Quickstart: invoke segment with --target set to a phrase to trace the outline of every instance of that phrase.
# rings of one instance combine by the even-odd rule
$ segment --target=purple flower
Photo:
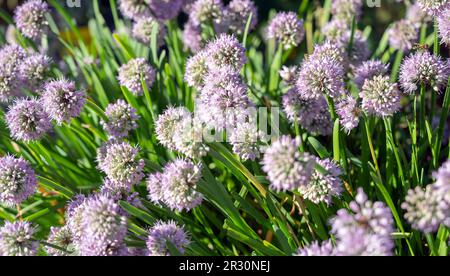
[[[407,7],[406,19],[412,22],[419,23],[427,23],[431,21],[432,21],[432,17],[428,15],[425,11],[421,9],[420,5],[417,3],[415,3]]]
[[[72,236],[70,231],[68,227],[64,226],[65,227],[51,227],[50,229],[50,233],[47,239],[47,243],[58,246],[59,247],[66,250],[67,251],[63,251],[50,246],[45,247],[48,255],[51,256],[69,256],[70,254],[70,248],[72,245]]]
[[[316,170],[313,174],[308,185],[299,187],[299,191],[303,194],[304,198],[307,199],[316,204],[323,202],[327,204],[328,206],[331,205],[333,197],[338,197],[342,194],[343,186],[340,176],[342,175],[342,171],[340,167],[333,162],[332,160],[328,159],[321,160],[315,157],[315,162],[327,171],[325,172],[320,172]]]
[[[83,195],[77,195],[67,204],[66,209],[66,215],[67,227],[71,234],[73,243],[77,251],[79,248],[84,229],[82,224],[83,214],[84,210],[86,206],[87,198]]]
[[[449,63],[440,58],[435,56],[427,51],[418,51],[405,59],[402,64],[400,70],[400,83],[403,89],[407,93],[412,94],[418,91],[421,85],[425,85],[432,88],[434,91],[439,92],[446,86],[450,72],[450,67]]]
[[[180,211],[184,210],[189,211],[201,204],[203,197],[196,189],[196,186],[201,177],[201,165],[197,165],[188,160],[178,159],[166,165],[163,174],[159,173],[150,176],[147,185],[149,192],[149,198],[156,203],[162,202],[167,205],[170,209]]]
[[[249,31],[253,30],[257,26],[258,16],[257,9],[255,3],[251,0],[232,0],[229,4],[225,10],[225,19],[226,23],[231,31],[236,34],[241,35],[244,33],[248,18],[252,13],[252,18],[250,24]]]
[[[185,250],[190,244],[190,240],[183,227],[178,226],[174,221],[165,222],[159,221],[148,231],[147,243],[146,241],[148,251],[150,256],[171,256],[170,252],[167,246],[168,241],[177,249],[179,253],[184,254]]]
[[[299,19],[296,13],[292,12],[279,12],[269,23],[267,34],[268,39],[274,39],[281,44],[284,49],[289,49],[298,46],[302,41],[305,35],[305,32],[303,26],[303,20]]]
[[[334,60],[340,64],[345,70],[347,70],[349,66],[349,62],[345,47],[343,47],[335,42],[331,41],[325,41],[324,43],[320,45],[316,45],[313,54],[308,57],[307,59],[317,59],[321,60],[327,58],[333,59]]]
[[[310,133],[325,136],[330,135],[332,131],[332,122],[327,103],[324,97],[322,96],[317,99],[303,99],[295,89],[291,89],[282,98],[283,109],[286,114],[289,121],[293,123],[297,120],[300,125]]]
[[[130,187],[140,182],[144,176],[143,172],[144,166],[144,160],[138,157],[139,154],[138,149],[125,142],[114,142],[112,143],[106,144],[104,149],[99,149],[98,162],[99,167],[107,176],[112,181],[121,183]]]
[[[199,26],[203,23],[207,24],[211,22],[215,24],[221,24],[223,20],[224,6],[221,0],[198,0],[193,3],[190,12],[190,18],[195,25]]]
[[[359,125],[361,113],[361,110],[356,100],[351,96],[349,95],[339,100],[336,105],[336,112],[339,118],[341,126],[349,133],[355,128]]]
[[[283,66],[279,72],[280,76],[284,82],[285,82],[289,85],[295,85],[296,80],[299,72],[299,67],[294,65],[295,66]]]
[[[392,25],[388,31],[389,38],[389,42],[390,46],[397,50],[401,50],[407,52],[412,49],[413,45],[418,41],[419,35],[419,24],[415,23],[408,20],[399,20]]]
[[[182,35],[182,39],[185,47],[191,51],[191,52],[195,53],[201,50],[203,43],[201,33],[201,27],[197,25],[195,25],[190,19],[184,26],[183,32]]]
[[[144,92],[141,80],[143,80],[149,90],[152,86],[155,79],[156,74],[155,69],[150,66],[144,58],[138,58],[130,60],[128,63],[122,65],[119,69],[118,78],[120,85],[125,87],[129,90],[136,95],[142,95]]]
[[[436,180],[436,186],[442,187],[446,186],[450,186],[450,160],[447,160],[439,169],[438,171],[433,174],[433,176]]]
[[[150,47],[153,26],[157,25],[158,27],[157,41],[157,45],[160,46],[164,45],[164,40],[167,32],[165,26],[157,21],[157,20],[151,17],[144,17],[136,20],[132,28],[132,34],[135,39],[144,44]]]
[[[296,88],[300,95],[304,99],[318,99],[326,95],[327,95],[333,98],[339,98],[341,95],[344,88],[344,70],[341,64],[331,57],[326,57],[322,58],[314,58],[305,60],[302,65],[296,84]]]
[[[119,0],[119,8],[122,14],[127,18],[136,20],[136,19],[144,17],[149,17],[150,15],[150,9],[148,5],[146,0]]]
[[[48,56],[40,54],[32,54],[21,62],[19,66],[20,77],[23,81],[27,83],[27,85],[30,90],[37,90],[49,73],[51,64],[51,60]]]
[[[384,117],[385,116],[390,116],[397,112],[400,107],[400,92],[396,83],[391,83],[388,76],[379,75],[374,77],[370,80],[366,80],[364,84],[360,93],[360,97],[362,98],[362,108],[367,114],[372,115]]]
[[[351,66],[358,66],[369,58],[371,54],[367,40],[363,35],[361,31],[356,30],[353,36],[353,40],[352,47],[348,59]],[[339,46],[346,50],[347,50],[350,40],[351,35],[351,31],[347,31],[340,37],[337,42]]]
[[[297,256],[301,256],[305,257],[310,256],[335,256],[338,254],[337,253],[331,241],[332,240],[326,240],[328,241],[324,241],[321,245],[319,242],[315,241],[310,245],[301,249],[300,247],[295,255]]]
[[[449,6],[438,18],[438,25],[439,35],[441,39],[441,42],[447,45],[448,46],[450,46],[450,8]]]
[[[263,135],[258,129],[257,122],[241,123],[231,132],[229,139],[230,143],[233,147],[233,153],[237,154],[243,161],[250,160],[254,161],[255,159],[260,157],[260,149],[258,141]]]
[[[17,100],[9,109],[5,117],[9,129],[13,138],[17,140],[21,140],[25,142],[29,142],[33,140],[38,140],[44,136],[52,127],[49,116],[44,110],[43,106],[38,100],[32,99],[23,99],[21,100]]]
[[[327,39],[333,41],[337,40],[341,37],[346,33],[348,33],[350,28],[350,24],[346,21],[341,19],[332,19],[332,20],[325,24],[322,28],[322,32]]]
[[[128,136],[130,131],[135,130],[138,126],[137,121],[140,117],[136,114],[136,110],[123,100],[119,99],[116,103],[108,105],[105,111],[108,121],[106,122],[102,120],[101,123],[105,129],[111,137],[116,139],[123,138]]]
[[[174,18],[178,16],[178,15],[181,10],[183,4],[183,0],[146,0],[146,2],[149,6],[152,13],[157,19],[162,20],[169,20]]]
[[[0,228],[0,256],[36,256],[38,247],[38,242],[33,240],[33,236],[37,230],[28,222],[13,222],[5,221],[5,225]]]
[[[359,188],[355,200],[349,204],[350,210],[343,209],[339,210],[336,217],[331,220],[332,229],[331,232],[335,235],[338,254],[346,256],[384,256],[393,254],[394,243],[390,235],[394,232],[393,219],[389,208],[382,202],[372,202],[368,200],[367,195]]]
[[[369,80],[378,75],[383,75],[387,73],[389,68],[389,65],[384,64],[380,61],[378,60],[367,60],[369,61],[364,61],[361,65],[357,66],[354,70],[354,81],[357,86],[361,89],[363,87],[365,80]]]
[[[12,206],[16,204],[20,204],[35,193],[37,184],[36,175],[31,166],[22,157],[18,158],[8,155],[0,158],[0,203]]]
[[[81,224],[83,227],[83,233],[81,237],[80,248],[80,255],[85,256],[110,256],[125,255],[127,251],[123,242],[127,232],[127,228],[126,217],[119,215],[120,207],[111,199],[102,195],[98,195],[87,200],[83,211]]]
[[[44,15],[50,11],[47,3],[43,1],[39,0],[29,0],[20,6],[16,8],[15,13],[14,19],[17,27],[22,34],[27,37],[31,39],[37,39],[41,37],[45,33],[47,29],[48,23]]]
[[[243,67],[247,60],[245,53],[245,48],[242,46],[234,35],[221,34],[218,38],[211,42],[206,46],[207,64],[211,70],[215,70],[222,69],[226,67],[230,67],[238,71]]]
[[[348,21],[346,22],[351,22],[354,16],[357,20],[361,17],[362,13],[363,2],[360,0],[335,0],[333,1],[332,2],[332,7],[331,11],[334,16],[338,19]]]
[[[0,49],[0,102],[6,102],[10,101],[14,97],[20,95],[20,91],[22,87],[21,79],[20,74],[19,65],[24,63],[24,59],[27,57],[27,53],[21,47],[14,45],[8,45]]]
[[[201,89],[204,84],[204,78],[208,72],[208,68],[206,62],[208,56],[205,51],[201,51],[194,55],[193,57],[189,58],[186,64],[185,80],[190,87],[194,87],[197,89]]]
[[[64,122],[70,122],[71,119],[80,115],[81,111],[85,104],[86,98],[84,91],[78,90],[76,88],[75,82],[63,79],[59,80],[54,80],[49,82],[44,85],[44,91],[40,99],[45,111],[49,114],[50,118],[56,121],[60,125]]]
[[[430,15],[435,16],[439,15],[440,14],[445,10],[450,7],[450,3],[446,0],[417,0],[419,6],[426,12]]]
[[[269,181],[271,182],[271,188],[278,191],[294,190],[302,186],[307,186],[313,173],[313,169],[315,164],[314,159],[307,153],[299,153],[299,146],[300,142],[299,139],[293,139],[287,136],[282,136],[279,140],[273,143],[266,151],[262,162],[263,166],[263,171],[267,173]]]

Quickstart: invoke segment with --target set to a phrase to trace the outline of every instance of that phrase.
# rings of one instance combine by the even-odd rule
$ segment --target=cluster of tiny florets
[[[280,12],[270,21],[267,32],[267,37],[270,39],[275,39],[283,48],[288,49],[298,46],[302,41],[305,35],[305,32],[303,26],[303,21],[297,17],[297,14],[293,12]]]
[[[389,43],[394,49],[401,50],[406,52],[412,49],[413,45],[417,42],[419,35],[419,28],[417,23],[412,22],[408,20],[402,20],[395,22],[388,32],[389,38]]]
[[[38,247],[38,242],[34,240],[33,236],[36,232],[36,228],[32,226],[30,222],[18,222],[20,221],[13,222],[5,221],[5,223],[0,229],[0,256],[36,256]]]
[[[140,42],[144,44],[149,46],[151,42],[151,39],[153,28],[156,24],[158,26],[157,43],[158,46],[162,46],[164,43],[164,39],[166,35],[166,30],[165,26],[152,17],[143,17],[145,18],[140,18],[133,24],[132,33],[133,37]]]
[[[23,35],[29,38],[33,39],[37,39],[41,37],[46,31],[48,24],[45,14],[50,11],[47,3],[43,1],[39,0],[30,0],[15,9],[15,22],[17,27]]]
[[[171,243],[179,253],[183,254],[190,243],[190,239],[184,229],[184,228],[179,226],[173,221],[165,222],[159,221],[148,231],[148,235],[146,243],[149,256],[170,256],[171,254],[169,249],[166,243]]]
[[[111,137],[116,139],[123,138],[128,136],[130,131],[135,130],[138,126],[137,121],[139,117],[136,113],[135,109],[123,100],[119,99],[116,103],[110,104],[106,107],[105,114],[109,120],[105,121],[101,121],[101,123],[110,136]]]
[[[122,65],[119,69],[118,79],[121,85],[125,87],[133,93],[137,95],[142,95],[144,91],[143,84],[144,82],[149,90],[152,86],[155,79],[155,69],[150,66],[145,59],[141,58],[131,59],[128,63]]]
[[[231,31],[239,35],[243,34],[245,30],[246,25],[249,18],[250,14],[253,15],[250,22],[249,31],[253,30],[257,24],[258,20],[258,16],[257,9],[255,3],[251,0],[232,0],[228,5],[225,10],[225,21]]]
[[[360,97],[362,98],[362,109],[368,114],[382,117],[387,116],[391,116],[399,110],[400,106],[400,92],[397,84],[390,82],[389,76],[378,75],[369,80],[366,80],[364,84],[360,93]]]

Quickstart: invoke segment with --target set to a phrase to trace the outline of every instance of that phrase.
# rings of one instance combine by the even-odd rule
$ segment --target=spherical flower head
[[[287,136],[282,136],[267,149],[264,155],[262,163],[263,165],[263,171],[267,173],[269,181],[271,182],[271,188],[278,191],[295,190],[302,186],[306,186],[309,182],[313,173],[313,169],[315,164],[314,159],[307,153],[300,153],[299,148],[300,143],[299,139],[293,139]]]
[[[21,203],[35,193],[37,184],[36,175],[33,169],[23,158],[15,158],[12,156],[8,155],[0,158],[0,203],[5,204],[9,206],[13,206]]]
[[[0,256],[34,256],[37,254],[38,242],[33,240],[33,236],[37,230],[28,222],[19,222],[21,221],[13,222],[5,221],[5,223],[0,229]]]
[[[312,55],[308,56],[308,59],[319,59],[330,58],[334,60],[340,64],[345,70],[347,70],[349,66],[349,62],[347,54],[345,48],[334,42],[329,40],[326,41],[320,45],[316,46]]]
[[[344,88],[344,70],[341,64],[331,57],[326,57],[322,58],[318,58],[308,59],[303,62],[296,84],[297,91],[303,99],[318,99],[326,95],[327,95],[333,98],[339,98]]]
[[[432,17],[427,14],[423,9],[422,10],[420,6],[417,2],[413,4],[409,6],[408,6],[406,14],[406,19],[412,22],[417,23],[427,23],[431,21],[432,21]]]
[[[442,43],[448,46],[450,46],[450,8],[449,6],[438,18],[438,26],[439,36],[441,40]]]
[[[201,27],[193,23],[190,19],[184,26],[183,32],[182,35],[182,39],[185,47],[191,51],[191,52],[195,53],[201,50],[203,45],[203,42],[201,34]]]
[[[353,37],[352,49],[351,50],[348,59],[352,67],[357,66],[368,59],[371,55],[370,48],[366,38],[364,37],[362,32],[358,30],[354,32]],[[346,50],[348,47],[352,33],[351,31],[346,31],[337,41],[338,45]]]
[[[351,22],[354,16],[357,20],[361,17],[362,13],[363,1],[359,0],[335,0],[333,1],[332,2],[332,7],[331,11],[333,15],[337,18],[341,20],[346,20],[344,21]]]
[[[233,153],[237,154],[243,161],[251,160],[254,161],[260,157],[260,151],[259,140],[263,134],[259,131],[256,123],[248,122],[238,125],[232,132],[229,138],[231,144],[233,148]]]
[[[82,219],[83,233],[81,239],[80,254],[84,256],[107,256],[122,255],[124,247],[123,243],[127,230],[126,218],[119,214],[120,207],[109,197],[102,195],[98,195],[92,197],[86,201]]]
[[[300,247],[295,255],[298,256],[306,257],[311,256],[309,257],[316,256],[336,256],[337,253],[331,241],[332,240],[328,240],[319,245],[319,242],[315,241],[310,245],[301,249]]]
[[[179,130],[184,121],[185,121],[192,117],[192,115],[187,108],[183,107],[168,107],[158,118],[155,125],[155,129],[157,140],[164,146],[172,150],[176,150],[175,139],[175,135],[179,134]]]
[[[165,190],[162,184],[163,179],[164,177],[163,173],[157,172],[150,174],[147,180],[147,184],[148,198],[151,201],[156,204],[163,202],[163,201]]]
[[[311,178],[310,183],[306,186],[301,186],[299,189],[305,198],[316,204],[323,202],[327,204],[328,206],[331,205],[333,197],[338,197],[341,195],[343,188],[342,182],[340,178],[342,174],[341,168],[330,159],[326,159],[322,160],[315,158],[316,164],[320,165],[327,172],[320,172],[316,170],[313,174]]]
[[[441,187],[446,186],[450,186],[450,160],[448,160],[439,168],[437,172],[433,173],[433,176],[436,180],[436,186],[440,186]]]
[[[148,231],[148,236],[146,242],[149,256],[170,256],[170,252],[167,246],[168,241],[177,249],[179,253],[184,254],[185,250],[190,244],[190,240],[188,236],[183,227],[178,226],[174,221],[165,222],[159,221]]]
[[[33,54],[23,60],[19,67],[20,76],[23,81],[27,83],[29,90],[35,90],[39,88],[39,87],[48,75],[50,70],[51,63],[51,59],[47,56],[42,54]]]
[[[134,108],[123,100],[119,99],[117,102],[108,105],[105,111],[105,114],[109,120],[105,121],[101,120],[101,123],[104,128],[112,138],[117,139],[127,137],[129,134],[129,132],[137,128],[138,126],[137,122],[139,118]]]
[[[230,67],[238,71],[243,67],[247,60],[245,53],[245,49],[240,43],[234,35],[221,34],[220,36],[206,46],[207,64],[210,69],[214,70],[218,69],[222,69],[226,67]]]
[[[339,100],[336,105],[336,112],[339,118],[341,126],[349,133],[355,128],[359,125],[361,113],[361,110],[356,100],[356,99],[349,95]]]
[[[204,23],[209,24],[207,23],[212,22],[216,24],[220,24],[223,20],[224,6],[221,0],[198,0],[193,3],[190,12],[190,18],[192,18],[193,23],[198,26]]]
[[[327,40],[334,41],[338,40],[341,36],[342,37],[346,32],[347,34],[350,28],[350,24],[345,20],[334,18],[333,19],[324,25],[321,30]]]
[[[323,96],[317,99],[303,99],[295,89],[291,89],[283,96],[282,101],[283,109],[287,116],[288,120],[292,123],[296,122],[310,133],[325,136],[330,135],[332,131],[332,124],[331,117],[326,100]]]
[[[372,115],[383,117],[392,115],[398,111],[400,107],[400,92],[396,83],[391,83],[388,76],[379,75],[374,77],[370,80],[366,80],[364,84],[360,93],[360,97],[362,98],[362,108],[367,114]]]
[[[390,236],[394,230],[393,223],[394,222],[389,208],[382,202],[372,202],[368,200],[367,196],[362,189],[359,189],[354,201],[349,204],[350,210],[343,209],[339,210],[336,217],[331,220],[332,228],[331,233],[335,235],[338,254],[348,256],[384,256],[393,254],[394,244]]]
[[[50,118],[56,121],[60,125],[64,122],[70,122],[71,119],[80,115],[81,111],[84,106],[86,99],[85,91],[77,90],[75,82],[62,79],[60,80],[54,80],[49,82],[44,85],[44,91],[41,96],[41,101],[45,111],[49,114]]]
[[[208,67],[206,63],[208,56],[205,51],[201,51],[194,55],[193,57],[189,58],[186,64],[185,80],[190,87],[194,87],[197,89],[201,89],[204,84],[204,79],[208,71]]]
[[[304,39],[305,33],[303,26],[303,20],[299,19],[296,13],[292,12],[280,12],[271,20],[268,27],[267,34],[269,39],[274,39],[281,44],[284,49],[289,49],[298,46],[302,41]]]
[[[181,10],[184,1],[182,0],[146,0],[149,6],[152,13],[157,19],[162,20],[169,20],[174,18],[178,16],[178,15]]]
[[[244,33],[247,22],[250,15],[252,13],[252,18],[250,22],[249,31],[253,30],[257,26],[258,17],[257,8],[255,4],[252,0],[232,0],[229,4],[225,10],[225,20],[230,30],[234,33],[241,35]]]
[[[417,0],[418,5],[426,12],[430,15],[432,16],[436,16],[440,15],[443,11],[450,7],[450,2],[447,1],[449,0]]]
[[[49,116],[45,111],[41,103],[35,99],[22,99],[16,101],[9,109],[5,117],[9,129],[13,138],[20,141],[28,142],[42,138],[52,127]]]
[[[47,239],[47,243],[52,244],[50,245],[55,245],[65,250],[65,251],[49,246],[45,247],[46,251],[49,256],[69,256],[70,254],[71,249],[72,245],[72,236],[70,231],[68,227],[64,226],[65,227],[51,227],[50,229],[50,233]]]
[[[28,56],[24,49],[19,46],[15,45],[8,45],[0,49],[0,102],[7,102],[16,96],[20,95],[20,91],[22,87],[22,82],[21,75],[19,69],[19,65],[23,63],[25,58]]]
[[[157,46],[161,47],[164,43],[164,40],[167,32],[165,26],[157,21],[157,20],[151,17],[144,17],[137,19],[133,25],[132,30],[132,34],[135,39],[142,43],[146,45],[150,45],[153,27],[156,25],[158,26],[157,41]]]
[[[421,85],[431,87],[434,91],[439,92],[446,86],[450,72],[450,67],[449,63],[427,51],[418,51],[405,59],[402,64],[400,70],[400,82],[401,86],[406,93],[412,94],[418,92]]]
[[[126,87],[131,92],[136,95],[142,95],[144,91],[143,89],[141,80],[143,80],[149,90],[152,86],[155,79],[156,74],[154,68],[150,66],[144,58],[135,58],[137,59],[132,59],[127,63],[122,65],[119,69],[118,79],[121,86]]]
[[[147,3],[147,0],[119,0],[119,8],[122,14],[126,17],[130,19],[136,20],[139,18],[145,17],[149,17],[151,13],[149,7]]]
[[[83,231],[84,229],[82,224],[83,214],[86,204],[87,198],[83,195],[79,194],[70,200],[66,207],[66,223],[69,231],[71,233],[73,244],[78,251],[81,240],[82,235],[83,237]]]
[[[43,1],[39,0],[29,0],[20,6],[16,8],[15,13],[14,19],[17,27],[22,34],[27,37],[31,39],[37,39],[41,37],[46,32],[48,24],[45,15],[49,11],[49,7],[47,3]]]
[[[282,66],[281,70],[279,72],[281,78],[286,84],[291,85],[295,85],[296,79],[299,72],[299,67],[294,65],[295,66]]]
[[[144,160],[138,157],[139,154],[138,149],[125,142],[116,142],[107,145],[105,149],[106,154],[105,154],[103,159],[99,160],[99,167],[107,176],[111,181],[120,182],[128,186],[132,186],[140,182],[144,176],[143,172],[144,166]]]
[[[354,70],[354,81],[357,86],[361,89],[363,86],[365,81],[371,79],[375,76],[379,75],[383,75],[387,73],[389,68],[389,65],[384,64],[379,60],[367,60],[369,61],[364,61],[361,65],[357,66]]]
[[[402,19],[396,22],[391,26],[388,32],[389,38],[389,45],[395,49],[407,52],[412,49],[413,45],[418,41],[419,33],[419,25],[411,21]]]

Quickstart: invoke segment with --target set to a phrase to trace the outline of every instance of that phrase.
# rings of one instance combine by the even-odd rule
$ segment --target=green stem
[[[367,118],[364,118],[364,122],[366,133],[367,140],[369,147],[371,155],[376,171],[379,180],[381,184],[382,182],[381,172],[379,168],[377,159],[373,144],[371,135],[370,130],[369,124]]]

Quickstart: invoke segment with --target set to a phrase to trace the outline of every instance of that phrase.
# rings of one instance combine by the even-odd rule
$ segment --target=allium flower
[[[40,139],[44,135],[52,128],[49,116],[44,110],[43,106],[38,100],[32,99],[23,99],[15,102],[10,108],[5,117],[9,129],[13,138],[17,140],[21,140],[27,142]]]
[[[300,142],[299,139],[293,139],[287,136],[282,136],[279,140],[273,143],[266,151],[262,162],[263,166],[263,171],[267,173],[269,181],[271,182],[271,188],[278,191],[294,190],[302,186],[308,185],[312,175],[315,164],[314,159],[307,153],[299,153],[299,146]]]
[[[27,161],[22,158],[16,158],[8,155],[0,158],[0,203],[13,206],[21,203],[29,197],[34,194],[37,184],[36,176],[34,171]]]
[[[120,182],[128,186],[132,186],[140,182],[144,176],[143,171],[145,163],[143,159],[139,159],[138,154],[139,154],[138,149],[125,142],[117,142],[113,143],[107,144],[105,150],[106,154],[99,154],[98,159],[99,167],[107,176],[111,181]],[[102,148],[98,151],[101,152]]]
[[[106,122],[102,120],[101,123],[105,129],[112,138],[123,138],[128,136],[130,131],[135,130],[138,126],[137,121],[140,117],[136,114],[136,110],[123,100],[119,99],[116,103],[108,105],[105,111],[108,121]]]
[[[399,20],[392,25],[388,31],[389,39],[389,43],[394,49],[401,50],[407,52],[412,49],[413,45],[418,41],[419,35],[419,24],[415,23],[408,20]]]
[[[334,41],[338,39],[348,32],[350,28],[350,24],[346,21],[341,19],[333,19],[327,23],[323,26],[321,31],[328,40]]]
[[[295,120],[305,129],[310,133],[325,136],[330,135],[332,131],[332,123],[330,114],[326,100],[323,96],[317,99],[303,99],[295,89],[291,89],[282,98],[283,109],[286,114],[289,121],[295,124]]]
[[[361,110],[357,102],[353,97],[349,95],[338,101],[336,105],[336,112],[339,118],[341,126],[348,132],[350,132],[359,125],[360,120]]]
[[[331,233],[335,235],[338,254],[346,256],[384,256],[393,254],[394,243],[390,235],[394,232],[393,219],[389,208],[382,202],[370,202],[362,189],[359,189],[355,199],[349,206],[350,210],[343,209],[339,210],[336,217],[331,220],[332,229]]]
[[[255,3],[251,0],[232,0],[229,4],[225,10],[225,19],[226,23],[231,31],[240,35],[244,33],[247,21],[251,13],[252,17],[250,24],[249,31],[253,30],[257,24],[258,19],[258,15],[257,10]]]
[[[267,32],[267,37],[270,39],[274,39],[283,46],[284,49],[289,49],[298,46],[302,41],[305,35],[305,32],[303,26],[303,21],[297,17],[297,14],[293,12],[280,12],[270,21]]]
[[[0,256],[36,256],[38,247],[38,242],[33,240],[33,236],[36,230],[29,222],[13,222],[5,221],[5,225],[0,228]]]
[[[204,84],[204,78],[208,72],[208,68],[206,62],[208,56],[205,51],[201,51],[194,55],[193,57],[189,58],[186,64],[185,80],[190,87],[194,87],[198,89],[202,88]]]
[[[335,0],[333,1],[332,2],[332,7],[331,11],[333,15],[337,18],[341,20],[346,20],[344,21],[351,22],[354,16],[357,20],[361,17],[362,13],[363,1],[359,0]]]
[[[437,172],[433,173],[433,176],[436,180],[436,186],[441,187],[446,186],[450,186],[450,160],[448,160],[441,166]]]
[[[132,32],[133,37],[143,44],[150,45],[151,41],[153,26],[158,25],[157,44],[158,46],[162,46],[164,44],[164,40],[166,35],[166,29],[164,25],[159,23],[158,21],[151,17],[144,17],[136,20],[133,25]]]
[[[14,97],[19,95],[21,87],[22,86],[19,68],[19,65],[23,63],[25,58],[27,57],[27,53],[20,46],[12,45],[7,45],[0,50],[0,102],[7,102]]]
[[[441,42],[447,45],[448,46],[450,46],[450,7],[444,11],[438,18],[438,27],[439,35],[441,39]]]
[[[354,33],[353,39],[352,48],[349,55],[349,59],[350,65],[354,66],[358,66],[369,58],[371,54],[369,46],[367,40],[359,30]],[[351,31],[347,31],[341,36],[337,42],[339,46],[346,50],[349,44],[351,35]]]
[[[338,44],[332,41],[325,41],[323,44],[315,46],[315,48],[313,54],[308,57],[308,59],[320,59],[330,58],[334,60],[340,64],[344,69],[348,68],[349,64],[348,55],[347,57],[346,49]]]
[[[149,17],[150,15],[150,9],[147,3],[147,0],[119,0],[119,8],[121,12],[125,17],[136,20],[136,19],[144,17]]]
[[[341,195],[343,188],[342,182],[340,178],[342,174],[342,169],[331,160],[327,159],[322,160],[315,158],[316,163],[328,172],[324,174],[318,171],[314,172],[308,185],[299,187],[300,192],[302,193],[305,199],[307,199],[316,204],[323,202],[327,204],[327,205],[331,205],[333,197],[338,197]]]
[[[378,75],[383,75],[387,73],[389,68],[389,65],[384,64],[380,61],[378,60],[367,60],[369,61],[364,61],[361,65],[357,66],[354,70],[354,81],[357,86],[361,89],[363,87],[365,80],[369,80]]]
[[[46,31],[48,24],[45,15],[49,10],[48,4],[46,2],[39,0],[29,0],[20,6],[16,8],[15,13],[14,19],[17,27],[22,34],[27,37],[31,39],[37,39],[41,37]]]
[[[83,237],[83,231],[84,229],[82,224],[83,214],[84,210],[86,206],[87,198],[82,194],[76,196],[67,204],[66,209],[66,215],[67,227],[71,234],[73,242],[78,251],[81,240],[82,235]]]
[[[119,214],[120,207],[111,199],[103,195],[99,195],[93,197],[86,201],[82,218],[83,234],[81,238],[80,253],[83,256],[113,256],[126,254],[126,248],[123,243],[127,230],[126,218]]]
[[[156,203],[162,202],[166,204],[170,209],[180,211],[184,210],[188,211],[201,204],[203,197],[200,193],[196,191],[196,185],[201,177],[201,166],[186,160],[178,159],[166,165],[162,174],[157,173],[153,176],[150,176],[147,186],[150,194],[149,198]]]
[[[39,88],[40,84],[44,81],[48,74],[50,70],[51,60],[48,56],[40,54],[33,54],[28,57],[24,59],[22,63],[19,66],[20,77],[23,81],[27,83],[29,89],[32,90]]]
[[[180,107],[176,108],[170,107],[165,110],[163,114],[159,116],[157,120],[155,129],[157,138],[160,143],[164,146],[172,150],[176,150],[175,142],[174,139],[176,134],[179,134],[179,131],[183,123],[187,120],[192,117],[191,113],[184,107]]]
[[[438,15],[444,11],[446,9],[450,7],[450,2],[447,1],[449,0],[417,0],[418,5],[426,12],[430,15],[434,16]]]
[[[391,83],[388,76],[379,75],[374,77],[370,80],[366,80],[364,84],[360,93],[360,97],[362,98],[362,108],[367,114],[371,115],[382,116],[390,116],[397,112],[400,107],[400,92],[396,83]]]
[[[325,57],[320,59],[316,58],[308,59],[303,62],[296,84],[297,91],[299,92],[301,97],[305,99],[318,99],[323,96],[327,95],[333,98],[337,98],[340,97],[344,88],[344,70],[341,64],[331,57]]]
[[[245,49],[240,43],[234,35],[221,34],[220,36],[206,46],[207,64],[210,69],[222,69],[226,67],[230,67],[234,69],[239,71],[244,65],[247,61],[245,53]]]
[[[199,26],[200,24],[204,23],[208,24],[208,23],[212,22],[216,24],[220,24],[223,20],[224,6],[221,0],[198,0],[193,3],[190,12],[190,17],[195,25]]]
[[[137,58],[131,60],[127,63],[122,65],[119,70],[118,78],[120,85],[125,87],[133,93],[137,95],[142,95],[144,91],[143,89],[141,79],[146,83],[148,89],[150,89],[155,79],[155,69],[150,66],[144,58]]]
[[[169,20],[174,18],[178,16],[179,12],[180,12],[184,1],[182,0],[146,0],[150,8],[152,13],[157,19],[162,20]]]
[[[66,250],[67,251],[63,251],[50,246],[45,247],[48,255],[51,256],[69,256],[70,254],[70,248],[72,245],[72,236],[70,231],[68,227],[64,226],[65,227],[51,227],[50,229],[50,233],[47,240],[47,243],[58,246],[59,247]]]
[[[190,240],[188,236],[183,227],[178,226],[174,221],[165,222],[159,221],[148,231],[148,237],[146,242],[148,251],[150,256],[170,256],[170,252],[166,244],[169,242],[180,252],[178,253],[184,254],[185,250],[190,244]]]
[[[428,15],[425,11],[421,9],[420,5],[417,3],[411,4],[413,5],[408,6],[406,14],[406,19],[412,22],[417,23],[427,23],[431,21],[432,21],[432,17]]]
[[[258,131],[257,123],[242,123],[233,130],[229,138],[230,139],[230,143],[233,147],[233,152],[239,156],[243,161],[250,160],[254,161],[255,159],[260,157],[260,148],[258,143],[263,134]]]
[[[337,253],[330,239],[320,244],[316,241],[315,241],[310,245],[301,249],[300,247],[295,255],[297,256],[301,256],[305,257],[310,256],[335,256],[338,254]]]
[[[195,53],[201,50],[203,43],[201,33],[201,27],[196,25],[190,20],[184,25],[184,27],[182,35],[184,46],[192,52]]]
[[[298,66],[294,66],[286,67],[288,66],[283,66],[279,72],[280,76],[284,82],[285,81],[287,84],[291,85],[295,85],[296,79],[299,72],[299,68]]]
[[[405,92],[411,94],[417,92],[422,84],[432,88],[434,91],[439,92],[446,86],[450,72],[450,65],[439,57],[437,57],[427,51],[418,51],[405,59],[402,64],[400,70],[400,84]]]
[[[84,92],[76,88],[75,82],[62,79],[60,80],[54,80],[49,82],[44,85],[44,91],[41,97],[41,101],[45,111],[49,114],[50,118],[54,120],[60,125],[64,122],[68,122],[73,118],[79,116],[86,100],[86,96]]]

